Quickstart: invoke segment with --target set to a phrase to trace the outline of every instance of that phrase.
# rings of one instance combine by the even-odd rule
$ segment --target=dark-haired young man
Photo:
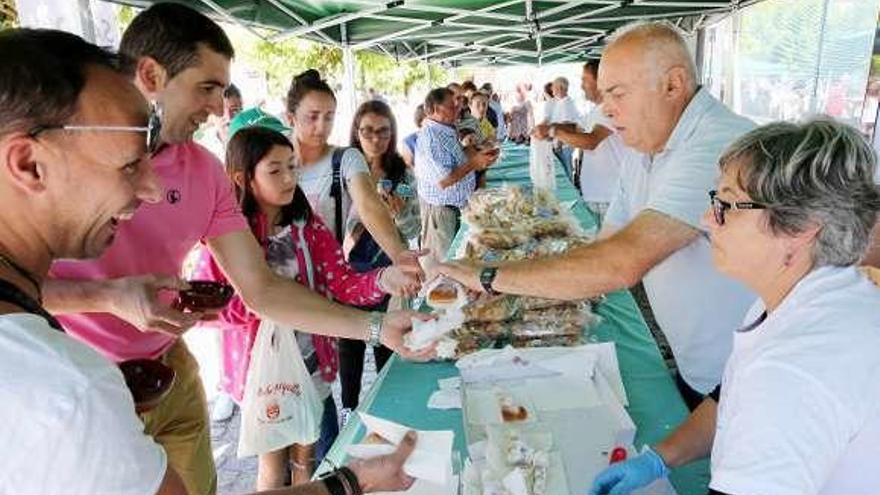
[[[142,94],[162,111],[161,145],[152,160],[164,188],[160,202],[146,206],[132,220],[119,228],[114,245],[94,262],[57,262],[52,269],[53,281],[45,286],[46,307],[58,314],[67,331],[114,361],[142,358],[161,359],[178,373],[173,389],[158,407],[143,416],[146,429],[166,450],[170,464],[179,473],[191,495],[211,494],[216,491],[216,475],[212,455],[205,397],[196,362],[178,336],[205,315],[176,311],[159,292],[186,287],[178,277],[186,254],[197,242],[205,242],[247,304],[260,315],[305,331],[382,343],[413,358],[427,359],[428,353],[409,354],[401,345],[413,313],[370,314],[334,304],[298,284],[275,275],[265,264],[263,253],[237,206],[230,183],[213,154],[192,141],[193,132],[211,115],[223,113],[223,91],[229,84],[229,67],[234,51],[222,28],[203,15],[180,4],[159,3],[140,13],[125,32],[119,49],[126,61],[125,70]]]

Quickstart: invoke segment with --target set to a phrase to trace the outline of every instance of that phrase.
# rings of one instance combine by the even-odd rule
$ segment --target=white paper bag
[[[552,191],[556,189],[555,164],[552,145],[552,141],[548,140],[532,139],[530,145],[530,177],[534,188]]]
[[[254,344],[242,406],[242,423],[238,448],[238,457],[262,454],[298,443],[304,446],[318,441],[323,411],[323,403],[307,370],[298,345],[294,331],[264,319],[260,324]]]

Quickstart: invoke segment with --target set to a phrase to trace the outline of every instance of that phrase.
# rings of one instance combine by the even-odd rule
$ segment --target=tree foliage
[[[276,96],[284,95],[293,76],[311,68],[318,70],[332,85],[341,84],[344,74],[342,48],[297,38],[274,42],[260,39],[241,27],[222,24],[236,50],[236,58],[266,75],[269,94]],[[371,87],[385,94],[407,94],[414,88],[446,83],[448,77],[446,71],[437,65],[414,62],[401,63],[396,58],[370,50],[355,51],[356,68],[355,83],[357,89],[364,90]],[[127,27],[139,10],[124,5],[117,11],[121,31]]]
[[[266,74],[270,94],[284,94],[293,76],[309,68],[316,69],[333,84],[341,84],[344,76],[343,59],[343,52],[341,48],[302,39],[287,40],[275,43],[258,39],[249,34],[236,37],[236,46],[245,61]],[[395,58],[368,50],[355,51],[356,72],[355,77],[356,88],[362,90],[372,87],[385,94],[408,94],[411,89],[417,86],[428,85],[429,79],[434,85],[446,81],[446,71],[438,66],[415,62],[400,63]]]
[[[12,28],[17,26],[17,14],[15,0],[0,0],[0,30],[5,29]]]

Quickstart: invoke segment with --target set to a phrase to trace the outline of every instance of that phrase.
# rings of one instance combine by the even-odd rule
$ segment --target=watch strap
[[[485,292],[494,295],[499,293],[494,289],[492,285],[497,275],[497,267],[486,267],[481,270],[480,275],[480,282]]]

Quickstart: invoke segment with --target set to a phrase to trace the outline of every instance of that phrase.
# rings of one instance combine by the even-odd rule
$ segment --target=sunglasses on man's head
[[[158,149],[160,142],[161,120],[161,113],[158,109],[154,107],[149,116],[147,126],[123,126],[101,125],[74,125],[52,124],[38,125],[34,127],[28,132],[28,136],[34,138],[45,131],[54,130],[95,132],[142,132],[146,133],[146,147],[149,154],[155,153]]]
[[[717,197],[717,190],[711,190],[708,192],[715,222],[719,225],[724,225],[726,212],[729,210],[746,210],[765,209],[768,207],[760,203],[752,202],[726,202]]]

